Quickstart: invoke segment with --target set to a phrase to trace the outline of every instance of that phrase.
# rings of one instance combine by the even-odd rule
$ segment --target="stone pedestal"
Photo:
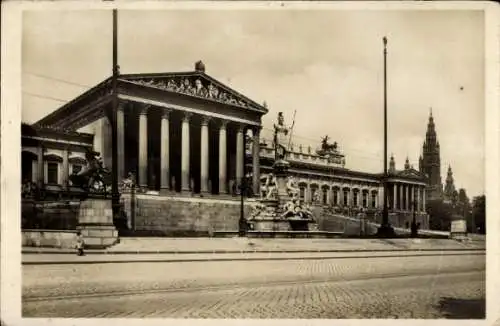
[[[260,212],[249,220],[254,237],[260,232],[265,233],[269,236],[274,232],[279,233],[286,238],[286,232],[305,232],[318,230],[317,223],[311,218],[303,218],[298,216],[284,217],[284,205],[291,200],[287,190],[287,184],[289,176],[288,172],[289,162],[282,160],[277,160],[273,167],[273,172],[276,182],[276,196],[272,199],[262,199],[258,201],[263,207]]]
[[[467,236],[467,226],[466,221],[462,216],[456,215],[452,219],[451,223],[450,234],[450,238],[462,238]]]
[[[77,230],[81,232],[85,243],[85,248],[96,249],[101,249],[109,247],[117,243],[118,237],[118,232],[113,224],[112,201],[109,199],[102,199],[90,198],[81,202],[80,206]]]

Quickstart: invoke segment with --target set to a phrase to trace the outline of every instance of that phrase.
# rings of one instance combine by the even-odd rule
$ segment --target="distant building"
[[[439,142],[437,139],[437,134],[431,110],[427,128],[426,137],[423,146],[423,151],[419,161],[419,171],[423,173],[427,176],[428,183],[427,188],[427,201],[439,200],[443,200],[443,188],[441,176],[441,168],[440,147]]]

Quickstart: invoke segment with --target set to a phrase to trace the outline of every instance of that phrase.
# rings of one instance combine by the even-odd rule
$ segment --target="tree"
[[[427,202],[427,211],[429,214],[429,224],[431,230],[450,231],[450,225],[453,213],[453,210],[451,205],[444,202],[440,200],[435,200]]]
[[[472,209],[470,201],[468,197],[464,188],[460,188],[458,194],[458,214],[463,215],[467,223],[467,231],[471,233],[473,233],[477,232],[475,222],[472,213]]]
[[[486,223],[485,219],[486,211],[486,202],[485,195],[480,195],[482,196],[477,196],[473,198],[472,210],[473,218],[475,222],[476,227],[479,229],[479,233],[484,234],[486,233]]]

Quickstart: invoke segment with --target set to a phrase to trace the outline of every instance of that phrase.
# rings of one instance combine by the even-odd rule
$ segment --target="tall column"
[[[243,177],[244,171],[244,128],[243,124],[238,126],[237,134],[237,138],[236,161],[236,185],[239,186]],[[240,189],[237,186],[237,192],[239,193]]]
[[[409,185],[407,185],[409,184],[405,185],[405,194],[406,200],[405,204],[406,211],[409,211],[410,209],[410,202],[409,189]]]
[[[399,190],[399,200],[398,209],[400,210],[404,210],[404,208],[403,203],[404,205],[403,196],[403,184],[399,184],[398,186]]]
[[[421,205],[420,194],[421,188],[420,186],[416,186],[416,194],[417,212],[421,212]]]
[[[143,189],[147,189],[148,185],[147,173],[148,165],[148,144],[147,111],[149,106],[144,106],[140,109],[139,116],[139,186]]]
[[[209,129],[208,125],[210,118],[208,117],[202,117],[201,128],[201,142],[200,146],[201,150],[200,157],[200,169],[201,167],[200,176],[201,185],[200,188],[200,192],[204,193],[208,193],[208,187],[209,165]]]
[[[413,212],[415,210],[416,210],[416,200],[415,196],[414,185],[411,185],[410,188],[410,196],[411,200],[410,202],[411,208],[409,209]]]
[[[117,113],[117,147],[118,169],[118,179],[119,181],[125,177],[125,144],[124,113],[124,107],[125,103],[119,102]]]
[[[69,152],[68,148],[65,148],[63,151],[62,173],[62,177],[61,179],[62,183],[64,186],[68,186],[69,184]]]
[[[397,209],[397,197],[398,199],[397,192],[397,185],[395,182],[393,185],[393,210],[396,211]]]
[[[226,132],[227,124],[227,120],[221,120],[219,132],[219,194],[228,194],[227,183],[227,130]]]
[[[38,167],[38,185],[39,189],[42,189],[45,182],[45,176],[44,157],[44,149],[41,145],[39,148],[38,146],[38,155],[37,159]]]
[[[427,188],[423,187],[422,192],[422,200],[423,212],[426,212],[426,189]]]
[[[169,118],[171,109],[164,109],[162,113],[161,122],[161,135],[160,152],[161,178],[161,190],[166,191],[170,189],[170,154],[170,148],[169,125]]]
[[[253,180],[253,193],[257,196],[260,192],[260,132],[261,126],[253,128],[253,133],[252,156],[252,166],[253,172],[252,170]]]
[[[190,189],[190,137],[190,123],[191,113],[185,113],[182,122],[182,144],[181,148],[182,152],[181,161],[181,191],[189,191]]]

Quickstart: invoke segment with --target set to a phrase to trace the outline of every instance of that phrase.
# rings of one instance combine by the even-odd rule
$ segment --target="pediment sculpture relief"
[[[140,84],[158,88],[169,91],[176,92],[198,97],[211,99],[220,102],[227,104],[236,105],[242,107],[250,107],[251,105],[247,102],[227,92],[210,82],[205,86],[200,78],[195,79],[193,84],[191,79],[187,77],[177,78],[171,78],[167,80],[157,80],[151,79],[147,80],[141,79],[136,82]]]

